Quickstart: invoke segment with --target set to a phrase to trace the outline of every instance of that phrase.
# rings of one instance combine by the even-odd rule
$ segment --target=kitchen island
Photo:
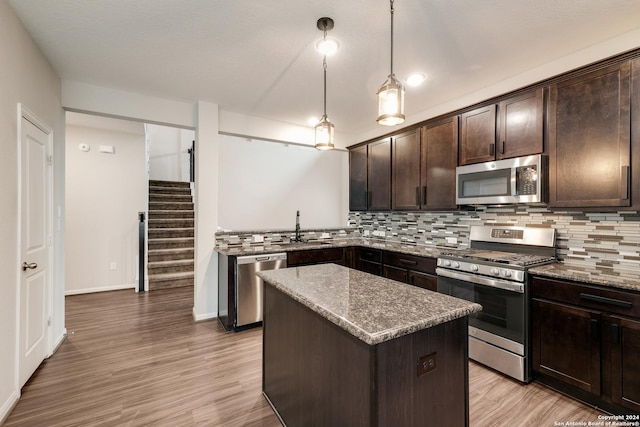
[[[414,426],[433,425],[468,426],[468,408],[467,315],[481,310],[480,305],[333,264],[323,264],[261,272],[257,274],[264,280],[263,393],[284,424],[289,426],[334,425],[363,426]]]

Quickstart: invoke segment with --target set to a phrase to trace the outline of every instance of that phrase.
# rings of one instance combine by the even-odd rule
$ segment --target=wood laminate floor
[[[66,297],[66,323],[68,335],[56,353],[42,364],[22,390],[22,397],[6,421],[4,426],[65,426],[281,426],[261,393],[261,328],[235,333],[225,333],[217,321],[193,322],[193,288],[175,288],[139,295],[129,290]],[[554,426],[555,422],[595,422],[600,413],[535,383],[525,386],[472,362],[470,366],[470,425],[474,427],[497,426]]]

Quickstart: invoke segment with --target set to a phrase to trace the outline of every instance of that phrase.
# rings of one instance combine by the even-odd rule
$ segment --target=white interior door
[[[19,386],[22,387],[48,354],[48,297],[50,276],[49,207],[48,197],[49,191],[49,136],[39,128],[23,117],[21,121],[21,193],[20,267],[21,272],[19,295],[20,302],[19,345]]]

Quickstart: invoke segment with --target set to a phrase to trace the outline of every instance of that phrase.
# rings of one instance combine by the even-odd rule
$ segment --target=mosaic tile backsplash
[[[469,229],[471,225],[496,225],[530,227],[551,227],[557,229],[557,246],[556,255],[558,259],[568,264],[593,268],[615,274],[619,269],[621,273],[635,272],[640,275],[640,214],[636,212],[586,213],[583,212],[553,211],[539,207],[517,206],[508,207],[481,207],[474,211],[436,213],[432,212],[350,212],[348,225],[357,228],[363,237],[425,245],[465,248],[469,246]]]

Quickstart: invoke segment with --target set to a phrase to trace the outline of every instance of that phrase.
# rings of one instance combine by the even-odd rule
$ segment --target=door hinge
[[[52,237],[50,234],[47,238],[48,247],[49,246],[53,245],[52,244]]]
[[[47,163],[50,167],[53,163],[53,159],[52,155],[48,155],[47,158]]]

